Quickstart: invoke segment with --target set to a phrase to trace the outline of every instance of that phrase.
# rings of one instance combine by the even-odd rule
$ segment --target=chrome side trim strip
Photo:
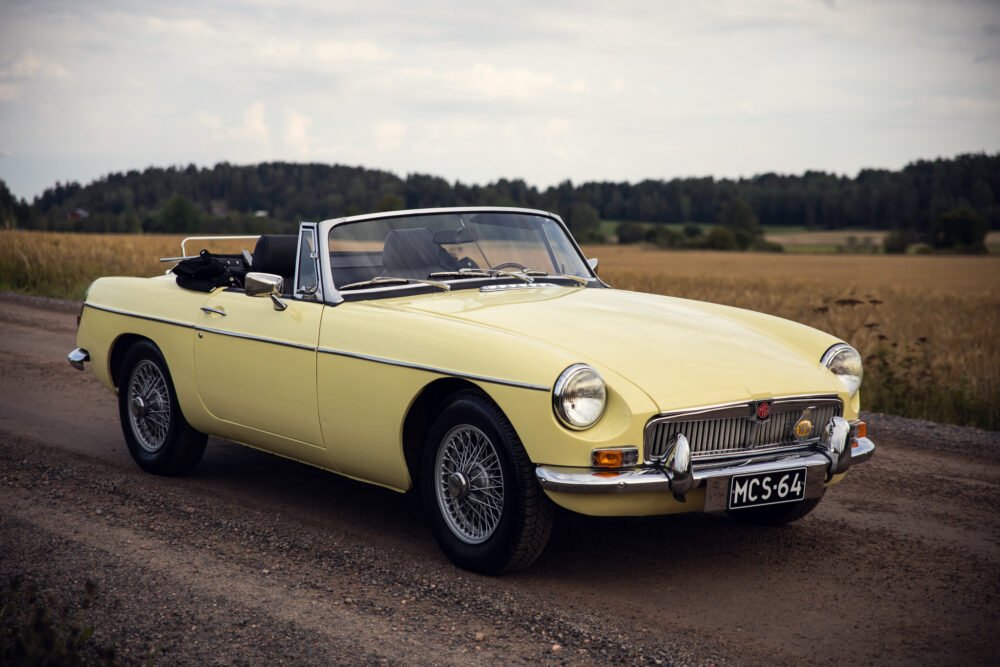
[[[235,332],[200,326],[195,326],[196,331],[231,337],[258,342],[292,348],[312,352],[317,351],[314,346],[286,341],[256,336],[249,334]]]
[[[84,308],[88,307],[97,310],[144,320],[149,321],[187,328],[195,328],[194,323],[183,322],[169,319],[137,314],[135,313],[114,308],[87,303],[84,303]]]
[[[545,386],[465,373],[407,362],[329,348],[320,347],[317,352],[324,354],[328,354],[417,370],[477,381],[539,391],[550,391],[549,387]]]
[[[482,382],[538,391],[550,392],[550,387],[492,377],[476,375],[396,360],[328,348],[318,348],[313,346],[261,337],[195,325],[168,319],[142,315],[108,307],[85,303],[85,307],[139,319],[194,329],[200,332],[209,333],[282,346],[301,350],[351,358],[401,367]]]

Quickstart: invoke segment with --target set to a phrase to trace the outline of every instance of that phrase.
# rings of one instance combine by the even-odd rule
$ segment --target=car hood
[[[819,365],[821,354],[838,340],[825,333],[786,320],[744,310],[709,303],[620,290],[554,286],[548,287],[499,289],[494,291],[466,289],[439,295],[381,301],[382,307],[425,313],[526,336],[566,350],[588,364],[630,380],[664,410],[735,401],[820,393],[839,393],[843,388],[834,376]],[[514,347],[501,353],[518,354]]]

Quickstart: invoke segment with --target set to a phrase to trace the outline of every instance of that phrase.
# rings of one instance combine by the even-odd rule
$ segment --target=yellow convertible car
[[[855,349],[823,332],[763,314],[708,303],[616,290],[600,279],[558,216],[541,211],[505,208],[458,208],[399,211],[301,224],[298,235],[249,237],[241,255],[187,254],[187,238],[171,272],[154,278],[102,277],[89,287],[70,364],[90,368],[104,385],[117,394],[125,441],[138,466],[152,473],[176,476],[196,466],[211,434],[396,491],[417,490],[440,548],[460,567],[492,575],[526,567],[541,553],[550,535],[557,505],[586,515],[625,516],[717,511],[754,523],[783,524],[805,516],[852,465],[868,460],[875,449],[858,417],[862,364]]]

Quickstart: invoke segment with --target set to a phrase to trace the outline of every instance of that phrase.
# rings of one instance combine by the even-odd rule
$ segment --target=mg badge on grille
[[[793,427],[793,435],[800,441],[808,439],[812,434],[814,430],[814,424],[812,419],[814,408],[810,407],[805,409]]]
[[[771,401],[761,401],[756,403],[755,412],[758,421],[764,422],[770,418],[771,410]]]

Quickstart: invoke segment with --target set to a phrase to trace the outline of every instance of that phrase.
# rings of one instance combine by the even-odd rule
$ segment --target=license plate
[[[730,510],[801,501],[805,498],[806,468],[787,469],[775,472],[749,474],[734,476],[730,479],[728,501],[727,506]]]

